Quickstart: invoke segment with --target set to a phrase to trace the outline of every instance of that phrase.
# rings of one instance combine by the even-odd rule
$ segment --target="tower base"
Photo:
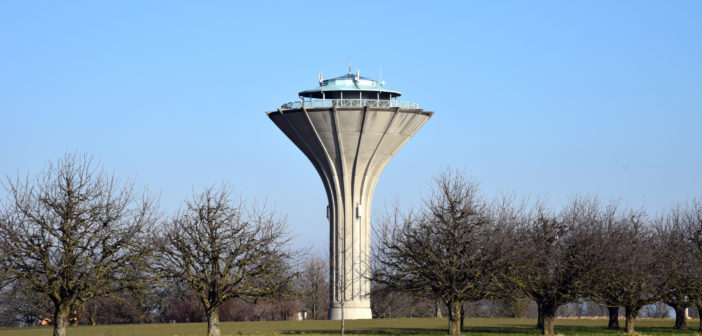
[[[370,307],[343,307],[343,318],[346,320],[372,319],[372,313]],[[338,307],[332,307],[329,312],[329,320],[342,320],[342,308]]]

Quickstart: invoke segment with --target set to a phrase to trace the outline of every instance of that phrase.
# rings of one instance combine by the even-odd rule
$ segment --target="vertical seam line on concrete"
[[[352,195],[356,195],[355,191],[358,183],[356,177],[357,177],[358,159],[363,141],[364,132],[366,127],[366,124],[368,109],[367,105],[363,107],[362,114],[362,121],[359,133],[356,151],[354,158],[352,173]],[[363,220],[369,220],[368,218],[364,213],[362,218],[355,218],[359,222],[358,226],[359,230],[358,234],[359,246],[363,247],[365,242],[363,232]],[[358,200],[354,199],[353,204],[360,204],[364,209],[370,205],[361,203],[363,199],[362,194],[362,184],[358,186],[359,192],[357,196],[360,198]],[[359,278],[363,276],[362,270],[364,265],[360,265],[366,261],[361,254],[362,247],[359,251],[359,263],[358,268]],[[359,279],[359,299],[362,299],[363,288],[365,288],[363,279]]]
[[[353,183],[355,187],[356,181],[356,177],[357,173],[356,172],[358,168],[358,158],[360,151],[365,130],[368,110],[368,106],[364,106],[362,114],[363,118],[362,119],[361,128],[359,132],[359,137],[357,145],[356,153],[354,157],[353,172],[352,171],[353,177]],[[361,195],[362,189],[359,189],[359,196]],[[356,202],[356,200],[353,201]]]
[[[406,143],[412,138],[425,123],[429,120],[430,116],[426,116],[420,124],[405,136],[405,138],[400,145],[396,147],[396,148],[388,157],[385,164],[387,164],[401,148],[403,148]],[[417,116],[413,116],[410,118],[418,118],[424,116],[420,114],[417,114]],[[402,135],[402,132],[398,133]]]
[[[378,141],[373,151],[370,156],[365,168],[361,188],[361,195],[366,194],[366,180],[368,177],[368,173],[374,158],[380,145],[399,112],[400,108],[396,107],[392,117],[388,123],[381,137]],[[368,211],[370,211],[370,207],[368,207]]]
[[[429,119],[433,115],[420,114],[415,115],[411,116],[411,118],[422,118],[423,120],[419,125],[410,132],[408,134],[400,146],[396,146],[396,149],[389,155],[385,161],[381,166],[385,167],[387,164],[402,147],[408,142],[410,138],[418,132],[421,128]],[[399,114],[399,108],[397,112]]]
[[[342,204],[345,204],[346,196],[346,192],[347,190],[344,177],[345,167],[345,160],[341,150],[342,145],[339,138],[339,133],[338,124],[336,120],[336,106],[333,106],[331,113],[331,126],[334,128],[331,133],[332,133],[334,141],[334,145],[336,149],[339,154],[336,158],[340,160],[340,165],[337,165],[336,162],[332,162],[331,157],[328,155],[329,151],[323,143],[324,148],[327,153],[328,159],[330,163],[334,164],[334,170],[335,176],[340,183],[338,185],[341,189],[340,196],[342,200]],[[312,124],[310,119],[310,123],[318,139],[322,143],[320,136],[316,129]],[[341,176],[339,176],[339,169],[341,172]],[[340,169],[335,167],[340,166]]]
[[[335,219],[338,215],[335,210],[337,200],[332,191],[331,182],[325,170],[321,164],[321,160],[314,152],[309,144],[304,139],[286,116],[282,109],[278,109],[281,115],[290,128],[295,134],[300,141],[307,149],[307,150],[317,163],[312,165],[319,166],[318,171],[322,173],[323,182],[328,193],[328,201],[333,204],[329,204],[330,210],[330,237],[336,233],[333,223],[335,223]],[[330,266],[330,278],[334,278],[333,274],[338,267],[333,267]],[[335,284],[330,281],[330,292],[337,288],[335,288]],[[330,239],[331,246],[338,247],[335,241]],[[330,262],[336,264],[337,262],[330,258]],[[303,107],[303,111],[306,116],[306,112]],[[324,149],[323,145],[320,140],[320,144]],[[332,249],[330,245],[330,254]]]
[[[322,148],[326,157],[329,167],[331,176],[329,177],[335,182],[335,185],[339,186],[338,175],[335,162],[332,161],[329,152],[321,138],[316,128],[312,122],[308,112],[303,106],[302,110],[308,123],[314,134],[318,142]],[[341,258],[343,262],[342,269],[345,270],[346,266],[345,256],[346,252],[342,250],[342,258]],[[335,205],[339,203],[339,198],[342,198],[341,204],[343,204],[343,197],[340,197],[338,189],[337,194],[333,196],[335,196],[337,201]],[[332,226],[336,223],[338,223],[338,211],[336,211],[337,215],[334,219]],[[345,289],[342,289],[342,300],[346,299],[345,298]],[[339,235],[338,228],[335,228],[336,233],[337,237]],[[337,255],[339,250],[338,242],[337,245]],[[344,245],[344,249],[345,251],[345,239],[343,239]],[[340,296],[337,292],[337,298]],[[345,273],[344,275],[344,283],[345,281]],[[337,265],[337,271],[339,268]],[[337,278],[340,276],[337,274]],[[337,291],[339,290],[337,287]],[[337,263],[338,266],[338,260]]]
[[[340,183],[339,184],[341,200],[341,204],[345,205],[344,214],[344,223],[343,227],[344,233],[344,263],[346,263],[346,252],[348,252],[346,238],[348,229],[346,225],[350,218],[354,218],[352,210],[351,217],[347,216],[348,201],[347,197],[348,187],[345,173],[346,169],[346,162],[343,150],[343,144],[340,135],[340,131],[337,118],[337,110],[336,106],[332,106],[331,115],[331,125],[333,128],[332,133],[339,163],[340,169],[339,167],[340,172],[335,172]],[[352,238],[351,245],[351,281],[349,286],[348,279],[346,279],[346,271],[344,268],[344,286],[343,291],[345,300],[345,294],[347,287],[351,288],[352,298],[353,300],[353,292],[354,284],[353,277],[354,253],[353,238]],[[350,223],[352,227],[351,226],[352,237],[353,237],[353,223]]]
[[[368,227],[368,231],[370,231],[370,225],[371,201],[369,196],[370,194],[369,189],[373,188],[367,188],[368,178],[369,178],[368,173],[370,168],[373,163],[376,154],[384,138],[391,126],[395,120],[400,108],[396,107],[392,117],[386,126],[381,137],[377,142],[373,151],[370,155],[367,162],[365,167],[359,193],[360,197],[367,203],[363,210],[366,220],[366,225],[362,225]],[[368,113],[369,108],[366,106],[366,113]],[[370,184],[374,178],[372,176]],[[367,233],[370,235],[370,232]]]
[[[323,165],[321,163],[322,160],[315,154],[311,147],[304,139],[286,116],[284,112],[280,108],[279,110],[280,114],[304,146],[317,163],[312,162],[316,169],[323,174],[323,184],[325,184],[325,189],[329,192],[330,196],[333,196],[331,192],[331,184],[327,175],[327,172],[323,169]],[[320,140],[320,145],[324,148],[323,146]],[[302,152],[305,153],[305,151]]]

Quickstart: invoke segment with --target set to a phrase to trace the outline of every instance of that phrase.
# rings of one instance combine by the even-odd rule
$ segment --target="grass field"
[[[221,324],[222,336],[248,335],[338,335],[339,321],[276,321],[274,322],[225,322]],[[401,319],[383,319],[346,321],[347,334],[360,335],[446,335],[447,319],[419,318],[403,318]],[[69,327],[67,336],[114,336],[123,335],[146,336],[193,336],[206,334],[206,323],[189,323],[187,324],[156,324],[88,326]],[[536,321],[532,319],[496,319],[466,319],[463,334],[488,336],[501,335],[517,336],[522,335],[538,335],[539,331],[533,328]],[[557,319],[555,333],[565,335],[618,335],[622,333],[606,329],[606,320],[574,319]],[[689,329],[680,331],[672,329],[673,319],[638,319],[637,330],[640,335],[695,335],[700,320],[688,320]],[[35,328],[18,328],[0,329],[0,336],[42,336],[51,335],[52,329],[48,327],[39,327]]]

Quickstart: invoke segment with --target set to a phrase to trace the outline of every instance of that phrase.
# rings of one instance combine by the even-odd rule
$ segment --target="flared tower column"
[[[370,250],[370,219],[372,198],[378,180],[384,168],[392,157],[421,127],[433,114],[417,108],[402,108],[394,101],[377,99],[370,103],[371,99],[339,99],[325,100],[323,105],[329,104],[333,106],[306,107],[304,102],[297,106],[288,104],[274,112],[267,112],[270,118],[310,160],[319,174],[325,187],[328,201],[327,213],[330,226],[330,319],[357,319],[372,319],[370,304],[369,258]]]

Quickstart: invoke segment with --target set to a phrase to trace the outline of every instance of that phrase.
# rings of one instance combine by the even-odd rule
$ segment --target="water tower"
[[[384,83],[360,76],[358,71],[354,74],[350,72],[346,75],[325,80],[319,74],[319,87],[298,93],[300,100],[284,104],[276,111],[266,113],[270,118],[309,159],[321,177],[328,199],[327,214],[330,224],[330,303],[329,318],[334,320],[345,319],[372,319],[369,295],[370,291],[369,274],[370,228],[370,211],[374,189],[385,166],[396,152],[417,132],[433,113],[422,110],[415,104],[396,100],[402,93],[384,88]]]

